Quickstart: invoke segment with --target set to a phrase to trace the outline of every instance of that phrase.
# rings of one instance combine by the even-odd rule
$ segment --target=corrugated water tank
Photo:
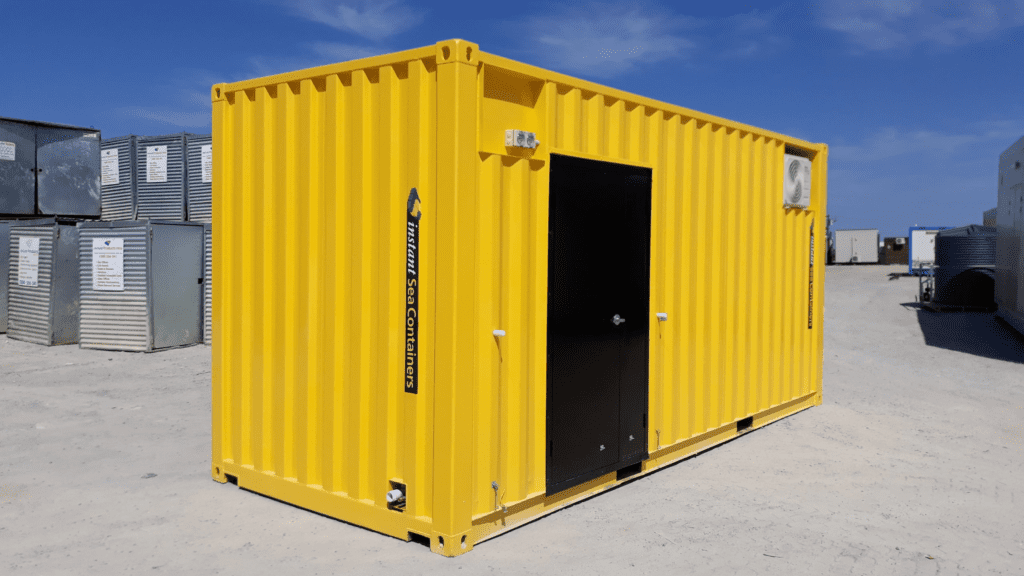
[[[107,221],[122,220],[135,220],[137,205],[136,197],[137,175],[136,144],[137,136],[129,135],[108,139],[101,141],[101,171],[102,219]]]
[[[941,305],[986,308],[994,308],[995,299],[996,228],[969,224],[969,226],[943,230],[937,233],[935,240],[935,295],[932,301]]]
[[[212,222],[212,139],[211,135],[186,134],[187,162],[186,166],[188,185],[188,193],[187,212],[189,221],[208,223]]]
[[[0,118],[0,215],[42,215],[88,217],[99,217],[101,213],[99,130],[51,123]]]
[[[57,219],[12,225],[10,235],[10,264],[8,286],[8,337],[43,345],[61,345],[77,343],[79,338],[78,231],[75,222]]]
[[[184,221],[186,217],[186,137],[184,133],[170,135],[138,137],[136,157],[138,174],[137,179],[137,218],[170,221]]]
[[[201,317],[204,279],[203,225],[183,222],[120,221],[82,223],[80,231],[82,322],[80,348],[147,352],[199,343],[202,337]]]

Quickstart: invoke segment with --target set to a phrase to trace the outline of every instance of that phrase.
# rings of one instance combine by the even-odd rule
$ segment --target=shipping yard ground
[[[0,574],[433,574],[437,573],[578,574],[1024,574],[1024,340],[986,313],[921,313],[914,304],[916,278],[888,279],[898,266],[828,267],[826,272],[824,404],[481,544],[467,555],[452,559],[435,555],[419,544],[403,542],[213,481],[210,477],[210,348],[201,346],[147,355],[37,346],[0,337]]]

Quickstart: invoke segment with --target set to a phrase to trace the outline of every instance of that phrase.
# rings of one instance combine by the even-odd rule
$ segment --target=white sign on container
[[[101,185],[114,185],[119,184],[119,152],[117,148],[111,149],[103,150],[101,156]]]
[[[124,291],[124,261],[123,257],[124,245],[124,238],[99,239],[93,238],[92,277],[93,290],[100,291]]]
[[[38,286],[38,267],[40,238],[22,237],[19,240],[19,253],[18,286]]]
[[[15,161],[15,155],[16,147],[15,143],[10,142],[0,141],[0,160],[7,161]]]
[[[147,183],[160,183],[167,182],[167,146],[147,146]]]
[[[212,145],[204,145],[201,147],[201,151],[202,183],[212,183]]]

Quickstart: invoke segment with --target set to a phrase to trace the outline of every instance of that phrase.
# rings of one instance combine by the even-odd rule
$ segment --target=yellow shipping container
[[[501,58],[462,40],[449,40],[430,47],[213,87],[214,302],[212,476],[253,491],[403,539],[428,538],[432,550],[445,555],[462,554],[484,539],[820,402],[827,148]]]

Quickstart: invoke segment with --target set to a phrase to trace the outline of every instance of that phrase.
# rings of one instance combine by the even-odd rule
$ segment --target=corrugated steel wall
[[[105,184],[101,186],[102,213],[101,218],[108,221],[117,220],[131,220],[135,218],[136,208],[135,190],[136,186],[136,137],[131,135],[108,139],[104,139],[101,143],[101,152],[112,149],[117,150],[118,166],[118,184]]]
[[[137,138],[137,219],[146,219],[174,221],[184,221],[186,217],[186,187],[185,138],[183,134]],[[167,146],[166,175],[166,182],[148,181],[147,158],[147,148],[154,146]]]
[[[557,152],[653,168],[652,219],[650,410],[648,449],[654,459],[710,431],[820,390],[821,317],[808,329],[811,224],[824,202],[825,176],[822,162],[817,162],[815,194],[809,211],[782,208],[784,139],[709,121],[694,113],[648,105],[554,81],[542,71],[528,76],[529,68],[484,53],[478,81],[479,148],[503,151],[487,139],[502,133],[501,126],[536,130],[540,139]],[[474,449],[473,516],[488,514],[496,508],[492,480],[501,486],[502,504],[509,506],[544,493],[547,221],[548,156],[509,157],[512,153],[479,154],[476,191],[457,199],[459,211],[449,252],[439,245],[439,258],[466,272],[454,309],[455,323],[468,338],[454,340],[448,353],[464,362],[451,376],[473,380]],[[816,310],[820,310],[824,247],[824,222],[818,231]],[[490,333],[495,327],[508,333],[497,346]],[[669,322],[657,322],[655,312],[667,312]],[[490,60],[510,67],[487,66]]]
[[[393,478],[409,484],[405,519],[431,516],[432,391],[424,384],[418,396],[402,392],[406,233],[405,208],[411,187],[419,188],[424,199],[424,222],[433,218],[429,199],[434,181],[436,75],[431,50],[421,50],[392,65],[331,73],[311,79],[252,87],[225,94],[214,106],[214,170],[213,285],[214,459],[250,468],[272,478],[289,478],[362,507],[365,502],[387,515],[384,497]],[[421,344],[421,380],[430,380],[429,341]],[[422,295],[421,315],[432,316],[429,296]],[[423,237],[423,254],[429,251],[433,238]]]
[[[54,225],[29,227],[12,227],[10,237],[10,251],[12,262],[9,272],[9,297],[8,337],[43,345],[51,345],[53,333],[51,299],[54,262]],[[19,243],[21,238],[39,238],[38,275],[37,286],[22,286],[18,284],[19,266]]]
[[[9,271],[10,257],[11,251],[10,234],[11,222],[0,221],[0,333],[6,333],[8,324],[8,311]]]
[[[212,344],[213,337],[212,322],[213,311],[212,300],[212,239],[213,241],[212,229],[209,224],[204,227],[204,270],[203,339],[204,344]]]
[[[186,136],[187,156],[187,173],[188,193],[187,212],[189,221],[208,223],[212,221],[212,182],[203,182],[202,159],[202,146],[211,145],[212,135],[202,135],[190,134]]]
[[[81,326],[80,347],[85,348],[133,351],[147,351],[151,345],[151,322],[149,306],[148,243],[148,228],[143,222],[136,226],[107,228],[87,227],[80,228],[80,268]],[[92,262],[93,239],[123,238],[124,242],[123,262],[124,266],[124,291],[105,291],[93,290]]]

